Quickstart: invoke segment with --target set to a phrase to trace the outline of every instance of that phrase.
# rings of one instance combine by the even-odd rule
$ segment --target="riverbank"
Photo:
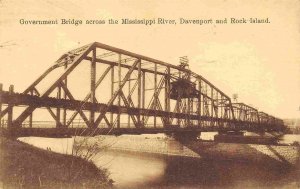
[[[184,141],[178,141],[171,138],[165,137],[134,136],[125,136],[99,136],[91,138],[87,141],[92,144],[96,141],[102,140],[101,144],[109,146],[108,150],[121,151],[129,151],[137,153],[144,153],[161,155],[178,156],[192,157],[208,159],[220,161],[228,161],[228,160],[244,162],[252,162],[260,164],[270,163],[278,164],[282,164],[290,166],[299,166],[300,156],[300,146],[293,146],[285,144],[272,145],[260,144],[226,143],[202,140]],[[77,138],[78,141],[84,140],[81,138]]]
[[[0,151],[0,188],[110,188],[112,185],[112,180],[109,179],[107,171],[99,168],[91,162],[88,162],[83,159],[69,155],[56,153],[38,148],[20,141],[1,138]]]

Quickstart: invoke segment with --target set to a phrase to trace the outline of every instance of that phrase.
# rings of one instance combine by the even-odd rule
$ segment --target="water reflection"
[[[296,186],[299,178],[299,174],[287,167],[275,165],[265,165],[249,164],[225,161],[212,161],[194,158],[182,157],[149,156],[140,154],[119,152],[107,152],[95,161],[97,164],[107,168],[110,170],[112,179],[116,181],[115,186],[118,188],[242,188],[255,188],[259,187],[268,188],[283,186],[291,187]]]

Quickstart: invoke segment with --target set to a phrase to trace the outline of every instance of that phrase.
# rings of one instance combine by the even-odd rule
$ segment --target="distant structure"
[[[181,60],[179,60],[180,64],[179,66],[180,68],[189,69],[189,63],[188,65],[189,61],[187,56],[183,56],[178,58]]]
[[[237,102],[238,96],[238,95],[239,94],[235,93],[234,92],[233,97],[234,102]]]

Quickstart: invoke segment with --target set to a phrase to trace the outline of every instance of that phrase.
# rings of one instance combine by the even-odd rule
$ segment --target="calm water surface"
[[[115,188],[203,188],[300,188],[299,178],[299,168],[294,169],[278,166],[258,165],[253,164],[224,161],[210,161],[197,158],[162,156],[155,156],[144,153],[134,154],[136,153],[117,152],[110,151],[103,153],[99,153],[93,160],[95,164],[108,169],[110,173],[110,177],[115,181]],[[71,153],[71,147],[73,143],[73,138],[63,139],[42,138],[34,137],[19,138],[23,141],[45,149],[49,146],[52,151],[63,153]],[[285,135],[280,142],[291,143],[295,141],[300,142],[300,135]],[[206,139],[212,139],[213,133],[201,136]]]

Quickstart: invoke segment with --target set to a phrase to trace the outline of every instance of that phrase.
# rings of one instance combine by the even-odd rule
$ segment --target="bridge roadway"
[[[160,133],[169,134],[176,134],[192,136],[196,136],[203,132],[217,132],[224,133],[229,131],[233,131],[240,132],[240,129],[229,128],[209,127],[191,127],[185,128],[178,128],[174,127],[166,128],[161,127],[159,128],[98,128],[94,129],[90,128],[27,128],[21,127],[23,128],[17,128],[13,130],[13,134],[6,128],[0,128],[0,135],[4,136],[8,136],[10,135],[20,137],[36,136],[39,137],[60,137],[81,136],[85,136],[108,135],[121,135],[126,134],[130,135],[149,134],[156,134]],[[242,131],[257,132],[257,130],[252,128],[246,128]]]

